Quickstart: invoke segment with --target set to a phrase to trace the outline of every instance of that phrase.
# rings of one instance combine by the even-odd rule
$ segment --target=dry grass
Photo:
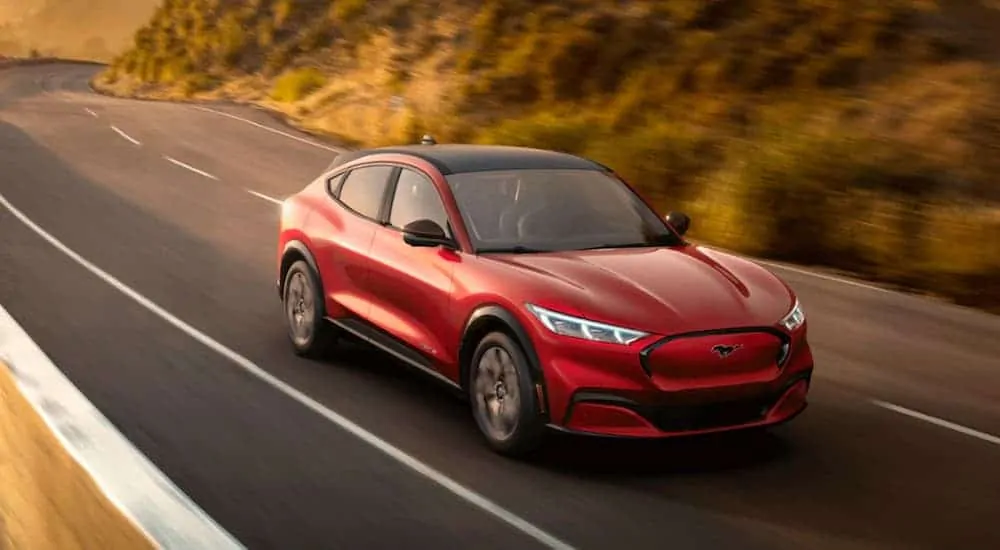
[[[0,548],[7,550],[134,550],[154,548],[148,539],[105,498],[90,477],[66,452],[41,418],[19,392],[7,366],[0,362],[0,479],[4,480],[0,499]]]

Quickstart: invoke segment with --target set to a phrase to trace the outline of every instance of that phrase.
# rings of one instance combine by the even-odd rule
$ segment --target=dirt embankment
[[[0,494],[0,550],[143,550],[155,548],[148,538],[106,498],[87,473],[67,452],[58,439],[19,391],[8,367],[0,362],[0,479],[2,483]]]

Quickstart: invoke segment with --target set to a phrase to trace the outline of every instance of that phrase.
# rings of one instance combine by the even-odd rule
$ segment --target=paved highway
[[[272,273],[278,211],[275,201],[301,188],[333,159],[335,149],[282,126],[263,112],[234,106],[197,106],[112,99],[92,93],[86,84],[95,67],[57,64],[0,69],[0,302],[109,419],[206,511],[250,548],[544,547],[605,548],[653,549],[672,548],[1000,548],[1000,321],[997,317],[797,270],[773,267],[798,290],[810,319],[817,366],[810,408],[793,423],[767,436],[728,436],[645,445],[561,438],[534,464],[498,458],[484,447],[464,406],[434,385],[378,353],[358,347],[334,364],[294,358],[285,340]],[[429,474],[407,467],[386,443],[435,470]],[[367,441],[344,429],[330,410],[370,431]],[[276,385],[250,373],[256,366],[288,386]]]

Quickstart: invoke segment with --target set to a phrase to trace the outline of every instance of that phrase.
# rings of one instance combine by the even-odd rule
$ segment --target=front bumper
[[[813,358],[805,334],[805,326],[793,335],[765,327],[758,329],[743,328],[654,339],[626,347],[575,342],[542,333],[538,356],[544,368],[550,426],[559,430],[592,435],[647,438],[659,438],[710,433],[781,424],[794,418],[806,408],[813,367]],[[690,342],[701,343],[710,337],[734,338],[739,335],[756,338],[758,342],[773,335],[780,335],[781,355],[769,366],[758,360],[749,362],[750,368],[739,370],[740,363],[728,363],[729,369],[699,370],[698,358],[692,358]],[[659,371],[650,365],[651,353],[672,341],[683,342],[678,347],[680,354],[661,359]]]

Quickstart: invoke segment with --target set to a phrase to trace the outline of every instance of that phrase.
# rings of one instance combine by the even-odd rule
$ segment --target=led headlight
[[[557,334],[598,342],[612,343],[626,345],[630,344],[648,335],[644,332],[591,321],[559,313],[531,304],[527,304],[528,310],[537,317],[546,328]]]
[[[792,309],[780,322],[781,325],[789,331],[793,331],[802,326],[805,321],[805,315],[800,303],[797,299]]]

